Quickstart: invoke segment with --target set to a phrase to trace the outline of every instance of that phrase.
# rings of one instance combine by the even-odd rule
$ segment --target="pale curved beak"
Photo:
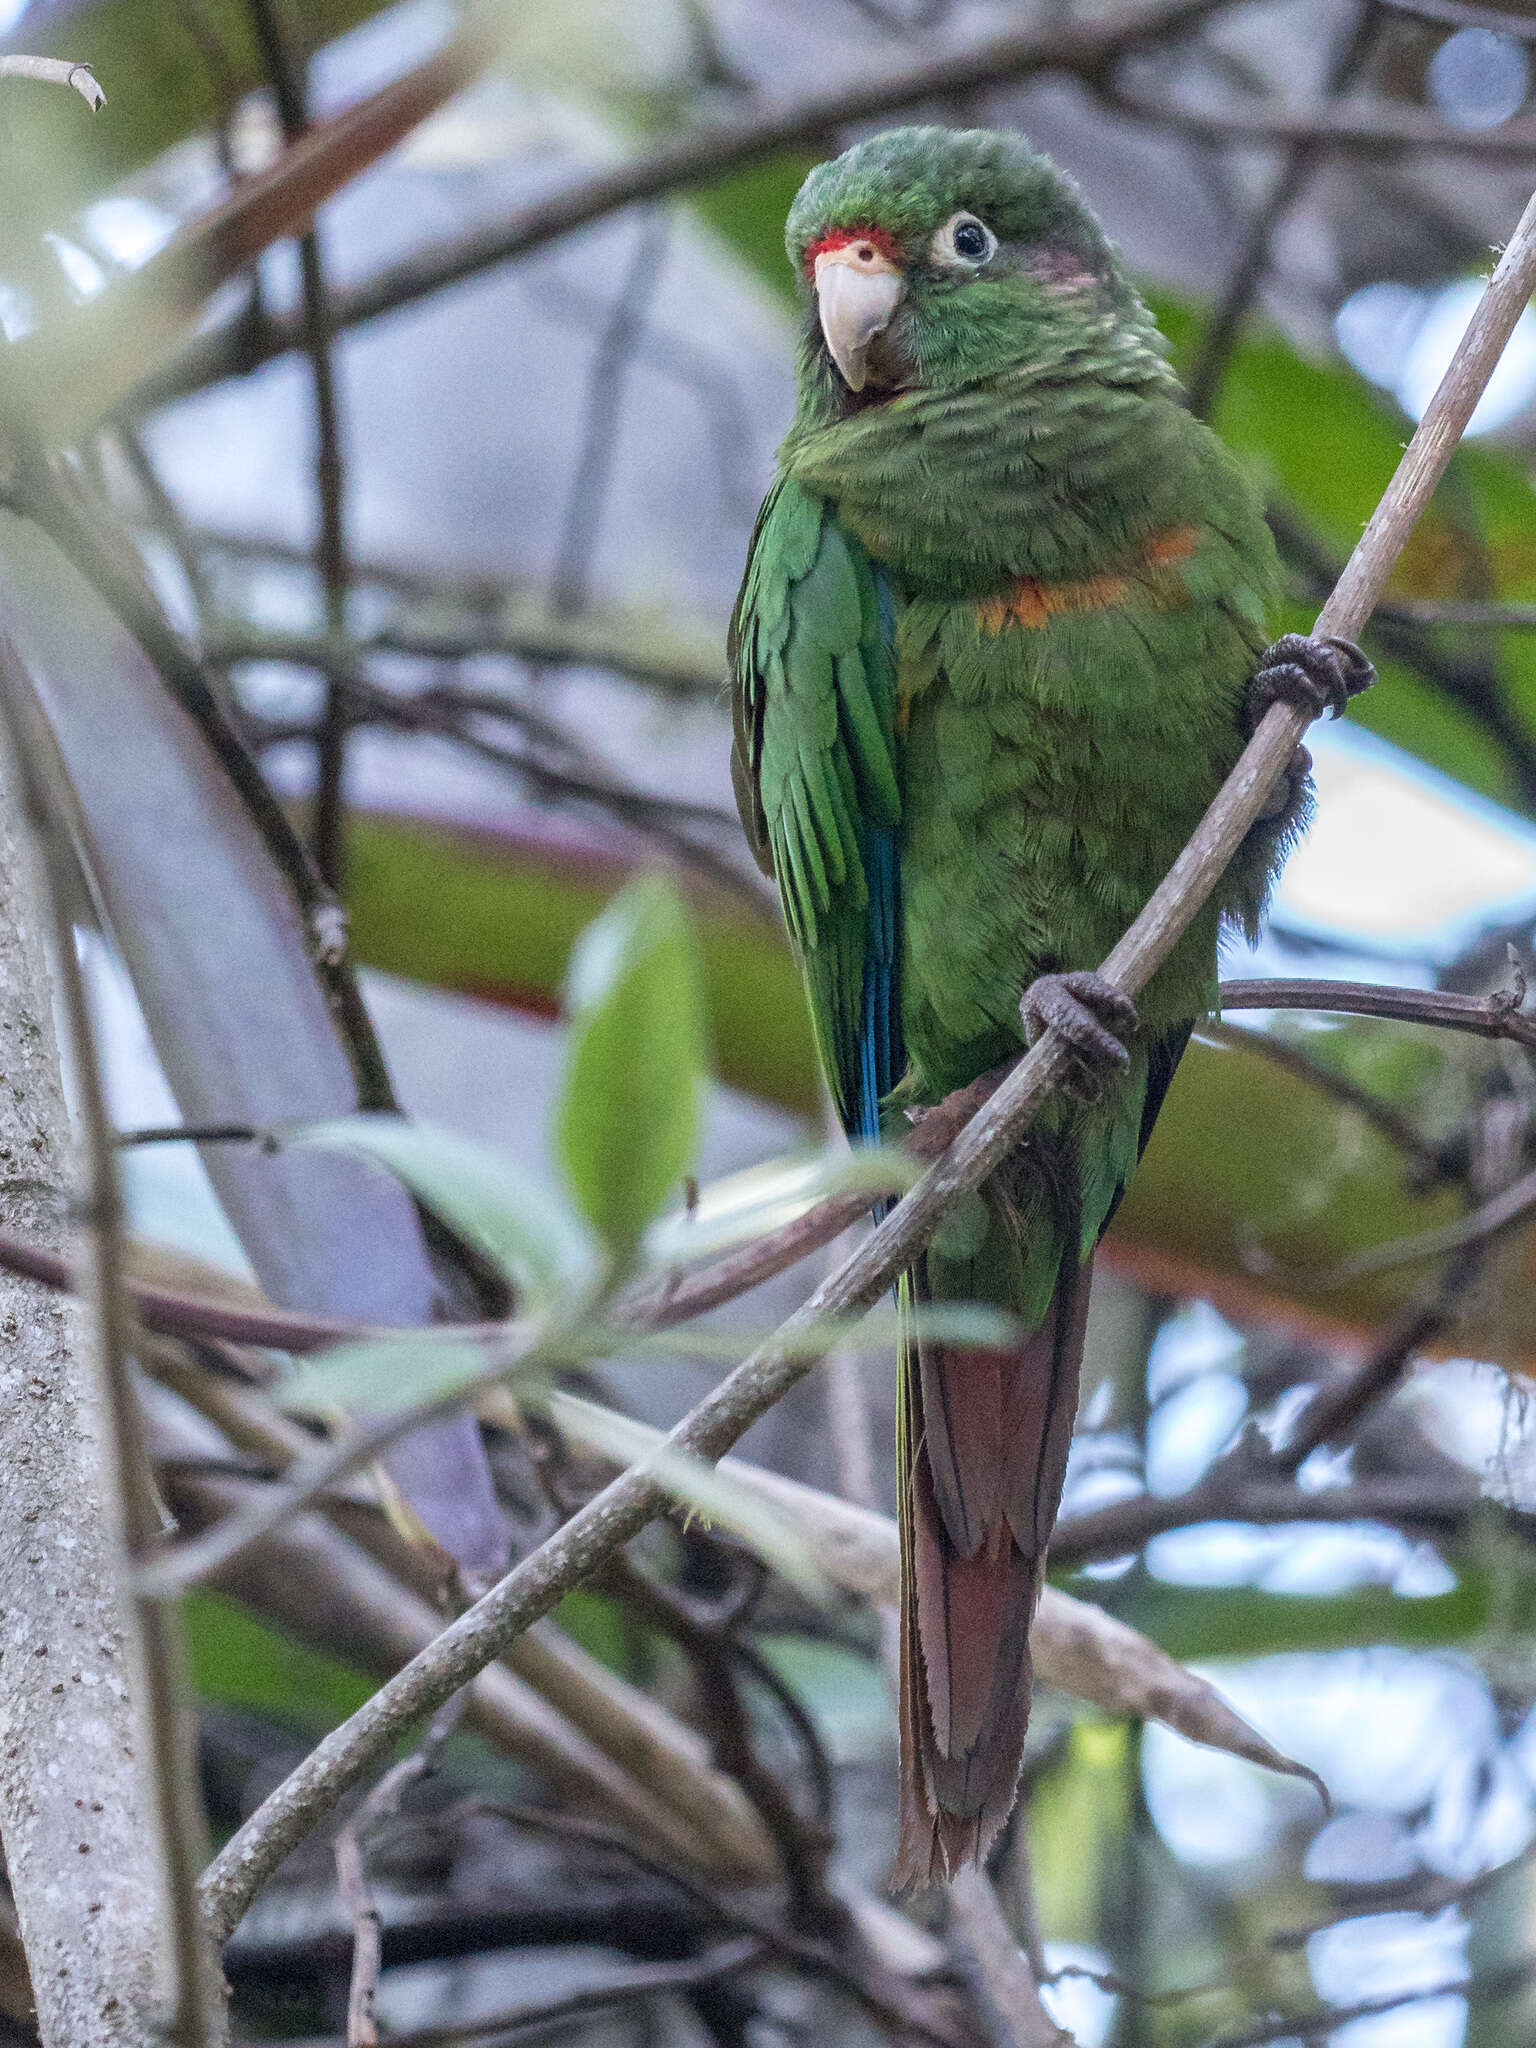
[[[868,377],[867,356],[872,340],[890,324],[902,295],[904,280],[899,267],[869,241],[856,240],[819,254],[814,261],[814,278],[821,327],[832,359],[852,392],[862,391]]]

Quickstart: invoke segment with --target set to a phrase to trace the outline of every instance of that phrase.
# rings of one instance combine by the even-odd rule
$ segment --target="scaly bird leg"
[[[1106,1073],[1128,1069],[1131,1059],[1123,1041],[1138,1029],[1138,1016],[1130,996],[1093,970],[1042,974],[1032,982],[1022,998],[1020,1009],[1027,1043],[1032,1046],[1047,1028],[1056,1030],[1073,1053],[1076,1072],[1066,1085],[1069,1092],[1093,1100]]]

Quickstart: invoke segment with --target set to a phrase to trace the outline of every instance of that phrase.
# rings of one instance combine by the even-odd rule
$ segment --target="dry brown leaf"
[[[1161,1722],[1196,1743],[1220,1749],[1313,1784],[1327,1807],[1330,1796],[1318,1775],[1279,1751],[1237,1714],[1210,1683],[1186,1668],[1140,1632],[1088,1603],[1048,1586],[1043,1592],[1030,1638],[1036,1677],[1111,1714]],[[894,1520],[729,1456],[719,1462],[719,1475],[783,1510],[807,1539],[825,1576],[839,1587],[878,1604],[893,1605],[899,1597],[899,1546]],[[580,1440],[582,1402],[560,1404],[559,1421],[570,1437]]]

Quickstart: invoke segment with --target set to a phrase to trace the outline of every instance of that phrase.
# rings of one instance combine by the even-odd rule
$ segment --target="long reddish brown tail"
[[[1014,1803],[1029,1713],[1031,1676],[1028,1636],[1060,1497],[1076,1407],[1091,1266],[1064,1255],[1050,1306],[1041,1326],[1010,1351],[983,1351],[919,1340],[903,1359],[901,1517],[903,1548],[900,1704],[901,1778],[900,1834],[892,1882],[899,1888],[929,1884],[984,1856]],[[927,1296],[927,1269],[919,1268],[907,1283],[920,1301]]]

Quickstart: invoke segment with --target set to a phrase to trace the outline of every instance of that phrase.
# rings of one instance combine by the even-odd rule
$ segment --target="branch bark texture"
[[[141,2048],[157,2038],[166,1985],[155,1982],[155,1958],[163,1953],[163,1892],[140,1762],[121,1606],[122,1558],[101,1488],[101,1433],[84,1315],[75,1303],[20,1275],[0,1278],[0,1672],[0,1832],[34,1988],[39,2033],[46,2048]],[[38,910],[20,827],[13,764],[0,752],[0,1215],[61,1252],[71,1149]]]

